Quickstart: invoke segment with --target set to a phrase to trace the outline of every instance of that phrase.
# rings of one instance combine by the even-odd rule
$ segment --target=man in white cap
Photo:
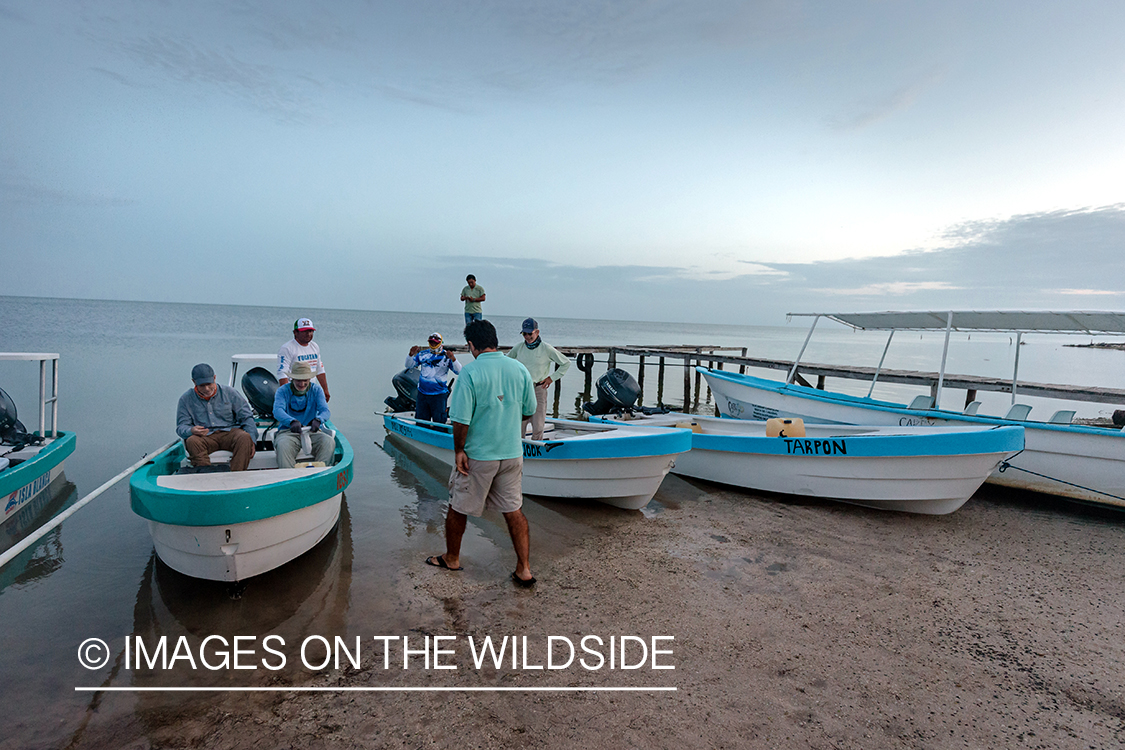
[[[449,385],[450,373],[456,374],[461,371],[461,363],[457,362],[454,354],[444,348],[442,335],[435,331],[428,338],[428,349],[412,345],[404,366],[408,369],[421,368],[417,394],[415,419],[442,423],[446,422],[447,400],[450,390]]]
[[[508,352],[508,356],[515,359],[526,367],[532,378],[537,404],[536,413],[529,419],[524,420],[523,429],[526,434],[528,420],[532,423],[531,439],[542,440],[545,422],[548,387],[553,381],[561,379],[570,367],[569,359],[552,346],[542,341],[537,321],[530,317],[522,322],[521,331],[523,341],[516,345]]]
[[[279,349],[277,374],[279,385],[285,385],[291,378],[291,368],[298,362],[303,362],[311,368],[324,393],[326,402],[331,399],[327,383],[326,372],[322,362],[318,344],[312,341],[315,328],[309,318],[299,318],[294,322],[293,338]]]
[[[191,375],[194,387],[183,394],[178,403],[176,432],[184,441],[186,451],[193,467],[211,466],[210,453],[221,450],[231,451],[230,470],[235,471],[245,470],[254,454],[257,429],[249,403],[236,389],[216,384],[214,369],[209,364],[201,363],[193,367]]]

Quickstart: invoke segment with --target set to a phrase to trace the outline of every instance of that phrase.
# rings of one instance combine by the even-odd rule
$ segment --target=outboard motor
[[[416,407],[417,391],[420,374],[418,368],[409,368],[397,373],[392,379],[392,383],[398,395],[385,398],[384,403],[394,412],[413,412]]]
[[[4,434],[17,424],[17,412],[15,404],[4,390],[0,388],[0,434]]]
[[[273,419],[273,410],[274,398],[279,385],[278,381],[272,372],[262,367],[253,367],[242,376],[241,387],[251,407],[258,416],[265,419]]]
[[[12,450],[19,450],[29,445],[38,445],[43,443],[43,438],[27,433],[25,426],[18,420],[16,407],[13,401],[4,390],[0,388],[0,442],[8,446],[13,446]]]
[[[591,415],[603,415],[610,412],[631,411],[641,392],[638,382],[627,371],[617,368],[607,370],[596,382],[597,399],[592,403],[583,404],[582,409]]]

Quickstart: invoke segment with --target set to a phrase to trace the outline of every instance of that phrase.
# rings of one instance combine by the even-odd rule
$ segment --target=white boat
[[[1023,428],[967,426],[946,428],[884,427],[815,424],[801,425],[797,431],[770,436],[767,422],[728,419],[684,414],[627,417],[590,417],[594,420],[657,427],[684,427],[692,429],[692,451],[678,458],[672,473],[744,488],[836,500],[871,508],[935,515],[950,514],[965,503],[1000,463],[1023,448]]]
[[[1037,491],[1097,505],[1125,508],[1125,435],[1119,427],[1100,427],[1070,423],[1074,411],[1058,409],[1047,422],[1028,420],[1029,406],[1017,403],[1019,343],[1024,333],[1079,333],[1097,335],[1125,333],[1125,313],[1105,312],[938,311],[837,314],[815,314],[813,328],[822,316],[862,330],[889,330],[888,348],[895,331],[945,331],[947,354],[950,331],[993,331],[1017,333],[1015,363],[1011,386],[1012,406],[1004,416],[990,416],[976,413],[979,402],[970,403],[964,411],[936,408],[941,401],[945,372],[944,353],[933,397],[923,394],[908,405],[861,397],[829,392],[792,383],[801,357],[799,353],[786,382],[701,368],[722,415],[743,419],[767,419],[773,417],[799,417],[808,422],[875,425],[1017,425],[1025,428],[1025,450],[993,472],[987,481],[1009,487]],[[882,360],[874,373],[872,389],[882,367]],[[1066,386],[1039,386],[1065,392]]]
[[[74,433],[57,430],[58,388],[58,353],[0,353],[0,361],[31,361],[39,363],[39,396],[38,430],[27,434],[18,421],[15,406],[7,395],[0,389],[0,428],[8,437],[0,443],[0,522],[10,519],[28,505],[62,475],[65,459],[75,450],[76,440]],[[47,362],[51,362],[51,376],[48,382]],[[50,429],[48,435],[47,424],[47,412],[50,411]]]
[[[133,474],[130,481],[132,510],[148,521],[154,547],[161,560],[173,569],[192,577],[229,582],[239,581],[271,570],[310,550],[334,528],[339,517],[342,494],[352,479],[353,450],[329,421],[321,428],[336,440],[332,465],[279,469],[272,445],[277,429],[272,419],[258,418],[259,447],[245,472],[177,473],[190,466],[182,441],[156,456]],[[257,359],[275,360],[274,355],[237,355],[232,368],[231,384],[239,362]],[[212,464],[229,463],[231,453],[222,450],[211,455]],[[307,446],[297,461],[311,459]]]
[[[542,440],[523,439],[523,491],[525,495],[598,501],[619,508],[637,510],[647,505],[678,457],[691,448],[691,436],[688,430],[655,430],[624,426],[591,424],[587,422],[548,418],[549,431]],[[417,421],[411,413],[386,413],[383,423],[390,436],[452,467],[454,463],[453,437],[451,425]]]

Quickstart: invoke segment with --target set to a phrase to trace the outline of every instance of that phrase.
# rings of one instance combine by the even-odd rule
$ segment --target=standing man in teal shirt
[[[530,570],[528,522],[522,511],[522,420],[534,414],[537,404],[531,377],[526,368],[498,351],[498,340],[494,325],[481,319],[466,326],[465,336],[474,361],[464,366],[452,390],[449,416],[453,428],[455,463],[450,479],[450,504],[445,523],[446,553],[427,558],[427,564],[456,571],[462,569],[459,558],[462,538],[467,524],[467,516],[480,516],[488,506],[499,510],[505,518],[517,558],[517,567],[511,576],[517,585],[529,587],[536,582]]]

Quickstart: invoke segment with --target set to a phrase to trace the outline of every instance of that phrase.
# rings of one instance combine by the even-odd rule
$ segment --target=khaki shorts
[[[454,468],[449,479],[450,505],[454,510],[469,516],[480,516],[487,507],[505,513],[513,512],[522,508],[522,456],[513,459],[480,461],[469,458],[469,475],[462,475]]]

